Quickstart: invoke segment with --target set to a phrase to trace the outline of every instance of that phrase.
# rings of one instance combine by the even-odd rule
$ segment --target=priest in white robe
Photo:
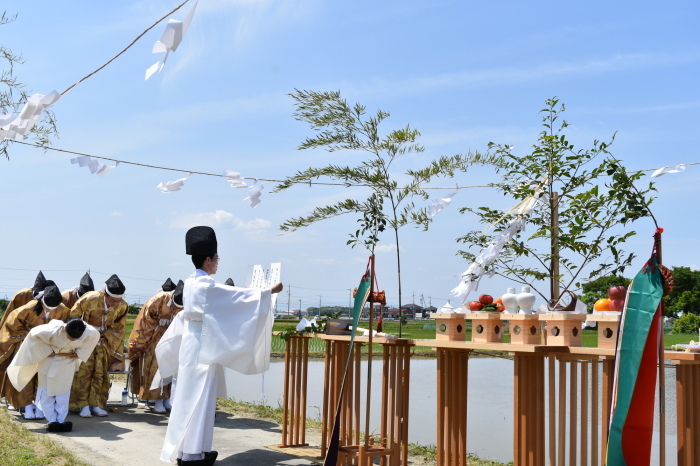
[[[268,369],[274,312],[270,307],[272,293],[279,293],[282,289],[281,282],[266,290],[245,289],[216,283],[211,276],[216,273],[219,259],[215,231],[209,227],[200,226],[190,229],[186,235],[186,250],[196,268],[195,273],[186,280],[183,294],[184,308],[175,318],[155,348],[159,369],[151,388],[155,388],[177,375],[177,385],[160,460],[167,462],[173,461],[186,466],[213,465],[218,453],[211,450],[213,437],[214,419],[217,395],[226,396],[224,367],[246,374],[262,373]]]
[[[7,370],[8,379],[18,391],[22,390],[38,372],[38,388],[36,396],[36,404],[46,417],[48,432],[68,432],[72,430],[72,423],[65,421],[67,415],[71,387],[74,375],[81,363],[87,361],[98,342],[100,337],[99,331],[76,317],[65,322],[58,320],[52,320],[48,323],[34,327],[25,338]]]

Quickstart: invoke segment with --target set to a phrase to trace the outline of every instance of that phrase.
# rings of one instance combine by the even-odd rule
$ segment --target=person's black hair
[[[213,259],[216,254],[211,254],[213,255],[192,255],[191,257],[193,265],[198,269],[202,269],[201,268],[205,261],[207,257],[209,257]]]
[[[67,320],[65,328],[67,333],[69,337],[74,338],[80,338],[83,334],[86,328],[86,324],[79,318],[75,317]]]

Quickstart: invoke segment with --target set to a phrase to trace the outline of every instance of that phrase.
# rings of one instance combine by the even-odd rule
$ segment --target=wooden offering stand
[[[501,343],[501,333],[502,325],[500,312],[473,312],[465,314],[466,319],[472,321],[472,342],[477,343]]]
[[[598,348],[615,349],[618,335],[621,315],[621,311],[614,314],[602,314],[594,312],[593,314],[588,315],[586,320],[589,321],[597,322]]]
[[[539,345],[541,336],[539,316],[536,314],[505,314],[501,316],[503,320],[508,320],[510,329],[510,344],[527,345]]]
[[[466,327],[466,314],[458,313],[431,313],[430,318],[436,320],[436,340],[441,341],[465,341]]]
[[[547,328],[547,335],[546,346],[557,346],[582,347],[582,332],[583,322],[588,318],[588,314],[553,313],[555,314],[540,314],[540,320],[546,322]]]

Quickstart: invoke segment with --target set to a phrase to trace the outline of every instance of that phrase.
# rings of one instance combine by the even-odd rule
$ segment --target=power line
[[[146,164],[101,156],[97,156],[89,154],[35,144],[22,141],[8,140],[8,142],[17,143],[42,149],[82,156],[91,157],[97,159],[110,161],[118,163],[181,173],[193,174],[223,178],[227,178],[227,175],[205,172]],[[308,185],[341,186],[346,187],[372,187],[373,185],[361,183],[357,184],[352,184],[348,182],[336,182],[302,181],[292,182],[285,180],[260,178],[258,177],[240,177],[244,179],[264,182],[285,183]],[[420,188],[426,190],[444,190],[482,188],[490,188],[494,186],[491,184],[487,185],[478,185],[439,187],[426,187]],[[636,170],[628,170],[626,173],[652,172],[664,167]],[[687,166],[700,165],[700,162],[690,162],[692,163],[675,164]]]

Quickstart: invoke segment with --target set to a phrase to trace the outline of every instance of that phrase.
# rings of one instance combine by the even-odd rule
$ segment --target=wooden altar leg
[[[679,466],[688,466],[700,464],[700,402],[697,397],[700,389],[700,364],[692,363],[688,364],[678,361],[674,361],[676,366],[677,418],[677,457]]]
[[[283,399],[282,442],[280,446],[285,447],[306,446],[305,439],[306,417],[306,399],[308,364],[308,347],[309,337],[294,336],[286,343],[285,354],[285,371],[283,393]]]
[[[438,358],[437,365],[437,466],[466,466],[467,450],[467,391],[469,350],[438,348],[437,353]]]
[[[544,421],[544,356],[538,354],[522,353],[515,353],[514,361],[514,466],[539,466],[545,464],[544,443],[545,436]]]

